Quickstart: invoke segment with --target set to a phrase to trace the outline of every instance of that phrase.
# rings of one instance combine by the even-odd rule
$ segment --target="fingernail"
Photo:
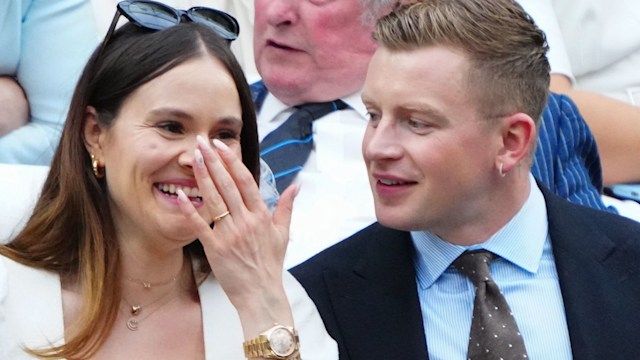
[[[189,200],[185,193],[184,193],[182,189],[177,189],[176,194],[177,192],[178,201],[181,202],[185,203],[189,202]]]
[[[213,139],[212,142],[215,148],[216,148],[224,152],[225,152],[229,151],[229,147],[223,142],[218,139]]]
[[[204,159],[202,154],[200,150],[199,149],[195,149],[194,152],[194,154],[198,167],[202,168],[203,166],[204,168]]]
[[[206,149],[209,145],[205,139],[200,135],[197,135],[196,138],[198,144],[204,149]]]

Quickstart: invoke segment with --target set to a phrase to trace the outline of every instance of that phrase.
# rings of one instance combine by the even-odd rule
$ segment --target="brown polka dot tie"
[[[525,346],[517,325],[505,298],[491,276],[489,265],[495,255],[489,252],[483,251],[468,251],[464,253],[454,261],[453,265],[470,279],[476,289],[472,322],[467,356],[469,360],[501,360],[524,359],[528,358]]]

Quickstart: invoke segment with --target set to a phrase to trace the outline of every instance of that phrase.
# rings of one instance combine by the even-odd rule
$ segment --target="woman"
[[[241,70],[227,46],[239,30],[228,14],[209,9],[198,9],[181,12],[152,1],[121,2],[109,34],[87,64],[76,89],[59,146],[36,208],[23,231],[9,244],[0,248],[0,345],[0,358],[16,359],[34,356],[45,358],[226,359],[257,358],[299,359],[299,352],[306,359],[337,359],[337,351],[305,291],[282,267],[295,188],[285,190],[272,216],[261,199],[257,185],[259,162],[255,116],[249,90]],[[119,15],[125,15],[131,22],[114,32]],[[271,349],[266,349],[260,334],[269,332]],[[174,15],[171,25],[159,23]],[[298,352],[296,329],[302,343]]]

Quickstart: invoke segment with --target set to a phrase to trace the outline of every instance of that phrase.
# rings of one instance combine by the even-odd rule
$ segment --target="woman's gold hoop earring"
[[[95,157],[93,153],[90,154],[90,155],[92,163],[92,170],[97,179],[103,178],[105,174],[103,169],[104,168],[100,167],[99,160]]]

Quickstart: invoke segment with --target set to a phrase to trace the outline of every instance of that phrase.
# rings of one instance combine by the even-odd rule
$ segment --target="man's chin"
[[[297,76],[290,71],[287,73],[282,74],[274,71],[275,75],[269,75],[262,77],[262,80],[269,91],[280,100],[284,102],[283,100],[297,96],[298,97],[305,93],[305,89],[311,87],[308,80],[302,76]]]
[[[416,231],[420,229],[419,225],[415,223],[411,218],[404,213],[400,211],[395,210],[395,211],[386,209],[388,210],[382,211],[376,210],[376,217],[378,222],[386,227],[398,230],[405,231]]]

